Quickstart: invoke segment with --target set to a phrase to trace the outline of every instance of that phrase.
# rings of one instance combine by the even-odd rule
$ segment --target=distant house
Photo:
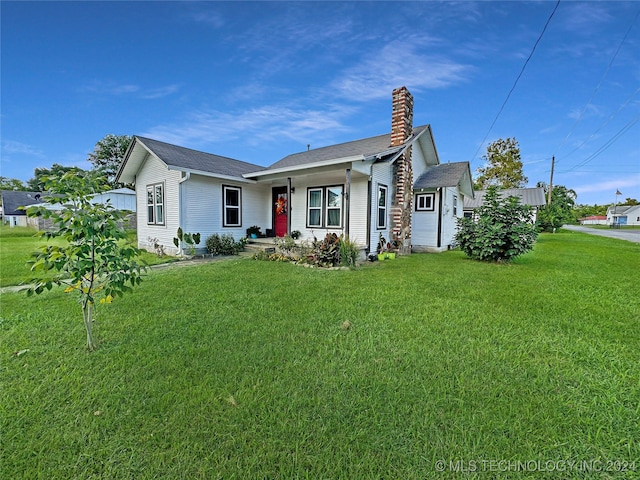
[[[614,205],[616,206],[611,206],[607,209],[606,224],[611,225],[640,225],[640,205]]]
[[[43,203],[43,200],[48,194],[44,192],[29,192],[4,190],[0,192],[2,197],[3,213],[3,223],[10,225],[11,227],[20,226],[30,226],[39,229],[48,228],[40,218],[28,218],[25,210],[20,210],[19,207],[25,207],[37,205],[42,205],[53,210],[61,208],[59,204],[49,204]],[[127,188],[121,188],[94,195],[91,200],[91,203],[104,203],[109,200],[116,209],[135,212],[136,206],[135,191]]]
[[[586,217],[580,218],[577,220],[579,221],[581,225],[606,225],[607,223],[607,216],[590,216]]]
[[[115,209],[125,211],[136,212],[136,193],[134,190],[127,188],[118,188],[94,195],[91,199],[92,204],[109,202]]]
[[[95,204],[99,203],[106,204],[107,202],[117,210],[135,213],[136,209],[136,196],[134,190],[127,188],[121,188],[112,190],[97,194],[91,195],[90,203]],[[32,217],[26,219],[26,224],[39,230],[47,230],[51,228],[53,224],[51,219],[45,219],[41,217]],[[60,210],[62,206],[60,203],[38,203],[37,206],[41,206],[52,211]],[[135,226],[135,215],[131,215],[129,220],[125,220]]]
[[[41,192],[30,192],[20,191],[2,190],[0,193],[2,199],[3,211],[3,223],[7,224],[11,227],[20,226],[26,227],[28,225],[26,211],[18,209],[22,206],[28,206],[40,203],[42,202],[42,197],[46,195]]]
[[[467,196],[474,197],[468,161],[457,164],[441,164],[429,124],[413,128],[413,98],[404,86],[393,91],[391,129],[390,133],[288,155],[267,167],[165,143],[158,140],[135,136],[126,154],[117,176],[117,182],[136,183],[138,240],[140,248],[153,248],[146,239],[153,238],[165,246],[167,252],[177,253],[172,241],[179,226],[184,232],[200,233],[203,239],[214,233],[233,235],[236,239],[245,236],[247,227],[257,225],[269,236],[280,237],[298,229],[305,241],[329,232],[346,235],[360,246],[362,253],[375,252],[380,238],[397,243],[401,252],[445,250],[452,243],[457,218],[462,217],[462,206]]]
[[[538,209],[546,204],[544,189],[540,187],[532,187],[530,188],[522,188],[506,189],[500,190],[500,194],[503,198],[513,196],[518,197],[522,204],[531,206],[533,209],[532,221],[536,222]],[[474,211],[483,204],[484,198],[486,191],[475,191],[474,197],[465,197],[464,210],[464,216],[469,218],[473,217]]]

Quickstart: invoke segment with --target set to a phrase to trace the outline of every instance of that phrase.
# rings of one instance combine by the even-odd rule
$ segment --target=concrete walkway
[[[580,232],[595,235],[629,241],[637,243],[640,243],[640,230],[612,229],[599,229],[573,225],[564,225],[562,228],[567,230]]]

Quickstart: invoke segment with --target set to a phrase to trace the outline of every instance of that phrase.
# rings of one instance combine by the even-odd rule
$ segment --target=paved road
[[[611,229],[598,229],[581,226],[571,225],[565,225],[561,228],[568,230],[576,231],[585,233],[624,240],[631,241],[631,242],[640,243],[640,230]]]

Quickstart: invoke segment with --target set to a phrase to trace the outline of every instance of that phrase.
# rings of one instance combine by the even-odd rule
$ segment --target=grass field
[[[31,254],[37,250],[39,246],[44,245],[45,241],[40,237],[36,236],[36,230],[25,227],[15,227],[11,228],[5,225],[0,225],[0,287],[22,284],[30,278],[31,274],[26,262],[31,258]],[[150,265],[166,262],[169,258],[160,259],[154,254],[144,252],[142,258]],[[127,241],[136,243],[135,231],[129,231]]]
[[[534,250],[509,266],[468,261],[460,252],[404,257],[347,271],[324,271],[285,264],[241,259],[151,272],[135,293],[97,310],[96,334],[101,348],[86,353],[81,313],[75,301],[57,289],[32,299],[17,293],[1,295],[0,350],[0,466],[3,478],[356,478],[640,478],[640,244],[563,231],[541,236]],[[506,470],[507,462],[520,463],[519,471]],[[463,474],[455,468],[477,471]]]
[[[620,224],[619,229],[624,230],[640,230],[640,225],[621,225]],[[612,228],[608,225],[582,225],[585,227],[597,229],[605,229],[607,230]]]

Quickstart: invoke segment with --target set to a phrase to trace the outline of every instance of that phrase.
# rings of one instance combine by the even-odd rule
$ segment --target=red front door
[[[288,219],[287,215],[288,211],[287,187],[277,187],[273,189],[273,220],[275,235],[277,237],[282,237],[288,234]]]

